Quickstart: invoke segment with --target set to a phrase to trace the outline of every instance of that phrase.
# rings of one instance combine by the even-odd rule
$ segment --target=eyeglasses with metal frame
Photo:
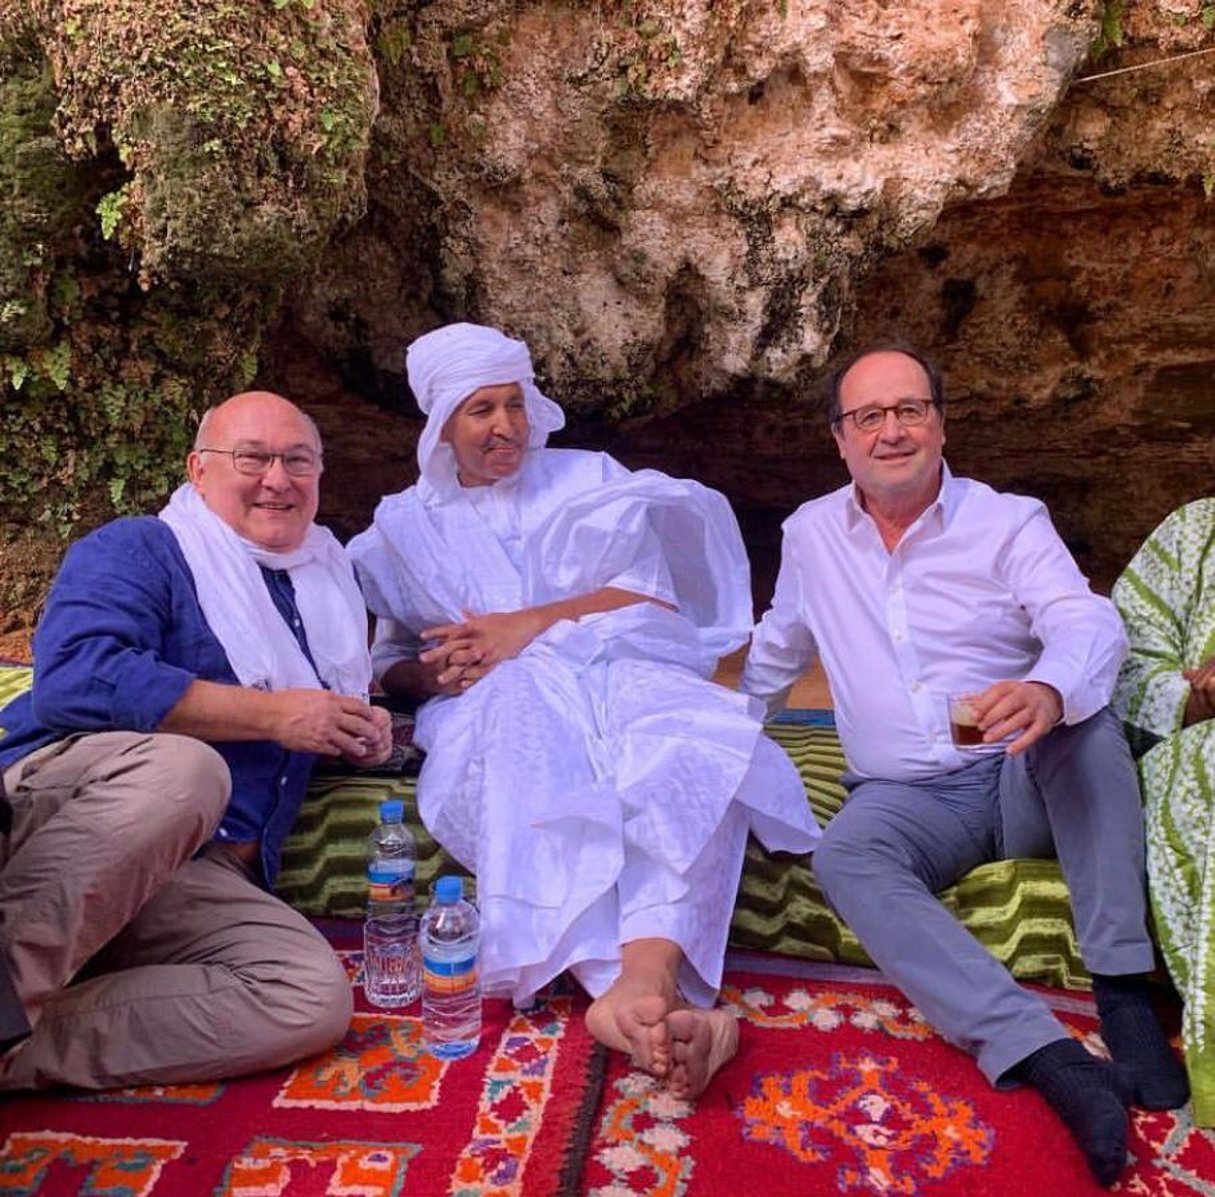
[[[849,417],[857,429],[863,433],[872,434],[884,426],[887,412],[893,412],[900,426],[911,427],[923,424],[934,405],[933,401],[916,398],[904,398],[890,404],[870,404],[839,414],[833,423],[837,426]]]
[[[269,472],[275,460],[281,460],[285,472],[291,477],[309,477],[318,473],[321,467],[321,453],[306,448],[294,449],[279,453],[250,449],[225,449],[205,447],[196,451],[200,453],[215,453],[229,455],[236,471],[246,476],[260,476]]]

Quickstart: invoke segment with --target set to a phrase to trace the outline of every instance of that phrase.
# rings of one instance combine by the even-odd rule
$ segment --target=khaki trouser
[[[0,1062],[0,1090],[67,1084],[89,1088],[210,1080],[278,1066],[323,1050],[343,1037],[351,1015],[351,991],[343,969],[324,939],[304,918],[256,884],[240,861],[220,853],[193,858],[219,825],[231,787],[223,758],[199,740],[172,735],[108,732],[72,737],[28,755],[3,775],[14,813],[8,844],[0,840],[0,942],[34,1033]]]

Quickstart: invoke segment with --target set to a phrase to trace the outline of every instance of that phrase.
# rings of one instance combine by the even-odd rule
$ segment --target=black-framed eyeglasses
[[[875,433],[884,426],[887,412],[893,412],[899,424],[905,428],[924,424],[934,404],[931,400],[912,398],[904,398],[890,404],[868,404],[841,414],[833,421],[837,425],[841,424],[846,418],[850,418],[857,429],[863,433]]]
[[[276,459],[281,460],[285,472],[291,477],[309,477],[317,474],[321,467],[321,453],[305,448],[294,449],[279,453],[249,449],[239,449],[199,448],[198,453],[216,453],[229,455],[236,471],[247,476],[260,476],[268,473]]]

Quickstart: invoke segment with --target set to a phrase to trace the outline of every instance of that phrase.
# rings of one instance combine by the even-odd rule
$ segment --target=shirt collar
[[[912,526],[919,526],[934,520],[935,529],[940,531],[951,521],[961,499],[962,488],[951,472],[947,463],[942,459],[941,481],[936,497],[920,515]],[[848,485],[845,506],[845,517],[849,530],[853,530],[860,522],[869,518],[861,503],[859,489],[853,481]]]
[[[964,487],[952,474],[947,464],[943,459],[941,485],[936,499],[929,509],[937,511],[940,528],[951,523],[961,501]]]

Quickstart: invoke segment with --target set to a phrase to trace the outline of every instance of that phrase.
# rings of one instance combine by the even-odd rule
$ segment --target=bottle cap
[[[434,889],[435,900],[442,904],[453,904],[461,899],[463,895],[463,878],[455,875],[445,875],[437,879]]]
[[[380,803],[380,822],[403,822],[404,803],[400,800],[388,800]]]

